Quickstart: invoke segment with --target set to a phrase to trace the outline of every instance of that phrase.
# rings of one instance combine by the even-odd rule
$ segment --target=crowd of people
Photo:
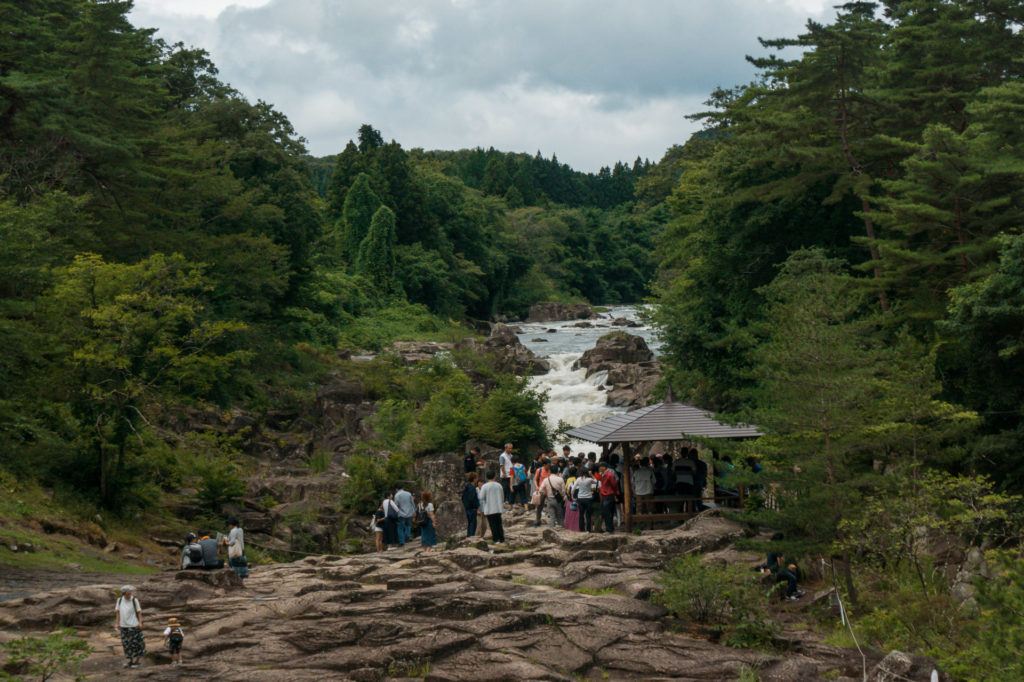
[[[485,539],[489,531],[493,543],[505,543],[504,514],[532,515],[532,524],[585,533],[597,532],[612,533],[623,523],[624,506],[622,459],[618,454],[574,453],[566,445],[560,454],[552,450],[539,452],[529,461],[514,452],[513,444],[507,443],[494,462],[488,463],[476,446],[465,455],[463,469],[465,479],[460,497],[465,513],[467,537]],[[675,453],[633,457],[630,470],[633,511],[644,515],[681,509],[695,512],[739,494],[728,478],[734,466],[727,457],[715,460],[713,476],[709,486],[709,468],[694,448]],[[437,521],[433,495],[428,490],[415,495],[400,482],[387,492],[369,521],[378,552],[405,546],[417,537],[424,551],[433,551],[437,544]],[[248,575],[244,533],[236,517],[227,521],[228,533],[188,533],[181,555],[182,570],[232,568],[242,579]],[[137,667],[147,650],[142,630],[142,608],[132,586],[125,585],[115,605],[115,627],[120,637],[127,667]],[[756,569],[786,585],[784,595],[791,600],[803,595],[797,588],[799,570],[794,562],[775,551]],[[184,630],[176,618],[170,618],[162,634],[174,665],[181,665]],[[226,551],[227,563],[220,556],[221,548]],[[757,472],[756,463],[748,463]]]

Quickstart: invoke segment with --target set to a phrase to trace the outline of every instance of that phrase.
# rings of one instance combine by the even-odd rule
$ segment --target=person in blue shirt
[[[416,506],[411,492],[405,490],[400,483],[398,484],[394,496],[394,502],[397,508],[399,516],[398,523],[398,536],[399,546],[403,546],[412,536],[412,520],[416,511]]]

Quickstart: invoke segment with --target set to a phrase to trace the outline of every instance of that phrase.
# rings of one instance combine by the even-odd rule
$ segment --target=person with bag
[[[384,519],[383,507],[379,505],[377,509],[371,517],[369,527],[370,531],[374,534],[375,546],[375,552],[384,552],[384,529],[383,525]]]
[[[588,468],[583,468],[573,486],[572,492],[579,509],[579,531],[589,533],[593,531],[593,507],[598,485],[597,481],[591,476]]]
[[[619,492],[618,479],[615,473],[609,466],[607,462],[602,461],[599,465],[599,474],[598,479],[601,504],[601,514],[605,533],[614,533],[614,521],[616,512],[618,492]]]
[[[536,514],[534,526],[540,528],[542,514],[545,504],[545,496],[543,490],[543,483],[550,474],[550,464],[546,459],[542,459],[541,465],[537,470],[534,476],[535,488],[531,503],[534,507]]]
[[[478,477],[475,471],[466,473],[466,481],[461,496],[462,503],[465,511],[467,523],[467,538],[471,538],[476,534],[477,528],[477,516],[479,512],[480,502],[477,490],[477,484]]]
[[[176,617],[170,617],[167,626],[163,632],[165,640],[171,659],[171,666],[180,666],[182,662],[182,657],[181,650],[183,645],[184,637],[183,629]]]
[[[228,564],[240,578],[247,578],[249,573],[247,561],[244,555],[244,532],[239,523],[237,517],[228,519],[229,533],[224,542],[227,546]]]
[[[382,500],[382,508],[384,513],[383,524],[383,542],[385,550],[390,550],[399,544],[398,525],[400,516],[398,508],[390,494]]]
[[[545,499],[545,505],[549,515],[549,527],[554,528],[563,524],[565,505],[565,484],[558,467],[554,466],[542,485],[542,489]]]
[[[134,587],[130,585],[123,585],[120,590],[120,596],[115,603],[115,622],[114,627],[119,633],[126,661],[123,667],[130,668],[139,668],[140,659],[146,654],[145,641],[142,629],[143,625],[141,604],[134,595]]]
[[[420,532],[421,545],[427,551],[431,551],[437,545],[435,508],[432,502],[432,496],[430,492],[425,491],[420,494],[420,503],[418,507],[418,517]]]
[[[527,488],[529,481],[529,476],[527,472],[526,466],[522,463],[521,458],[516,457],[512,469],[512,500],[513,508],[520,507],[522,511],[526,511],[529,499],[527,493]]]
[[[578,504],[574,497],[573,490],[575,483],[578,479],[578,470],[575,466],[571,466],[564,480],[565,500],[565,504],[562,527],[573,532],[579,532],[580,528],[580,514]]]
[[[180,565],[182,570],[204,568],[203,555],[203,551],[202,547],[199,543],[197,534],[193,532],[187,533],[185,545],[183,548]]]

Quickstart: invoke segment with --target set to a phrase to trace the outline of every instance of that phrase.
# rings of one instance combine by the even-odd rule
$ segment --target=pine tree
[[[496,196],[503,196],[508,189],[511,182],[504,160],[498,155],[494,155],[488,161],[484,173],[481,189],[485,194]]]
[[[396,292],[395,267],[396,220],[394,211],[382,205],[374,214],[368,232],[360,245],[357,266],[358,271],[366,277],[378,292],[386,296]]]
[[[358,257],[360,246],[368,233],[374,216],[383,203],[370,186],[370,177],[364,173],[359,173],[346,195],[339,224],[341,236],[339,257],[354,262]]]

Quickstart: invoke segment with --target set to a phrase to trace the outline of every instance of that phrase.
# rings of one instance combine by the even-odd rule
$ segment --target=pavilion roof
[[[717,421],[711,412],[687,404],[672,402],[663,402],[622,414],[614,415],[605,419],[570,430],[567,435],[577,439],[597,443],[610,443],[685,440],[689,438],[751,438],[763,435],[756,427],[749,425],[732,425]]]

